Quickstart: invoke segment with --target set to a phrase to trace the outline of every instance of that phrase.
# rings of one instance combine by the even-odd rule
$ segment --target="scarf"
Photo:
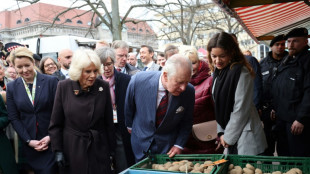
[[[103,74],[102,76],[103,80],[104,80],[109,83],[109,87],[111,96],[111,100],[113,108],[114,108],[115,104],[115,96],[114,87],[113,89],[115,82],[115,75],[112,75],[114,76],[110,78],[106,78]]]
[[[209,72],[210,70],[207,63],[203,61],[199,61],[200,63],[199,62],[199,67],[197,71],[191,78],[191,79],[190,83],[194,86],[199,85],[201,83],[210,76]]]
[[[216,119],[219,125],[224,129],[225,129],[230,119],[231,112],[233,112],[235,93],[240,76],[243,65],[239,64],[232,65],[232,69],[230,69],[230,65],[221,70],[220,70],[216,68],[214,74],[213,80],[213,84],[214,88],[213,95],[215,106],[215,113]]]

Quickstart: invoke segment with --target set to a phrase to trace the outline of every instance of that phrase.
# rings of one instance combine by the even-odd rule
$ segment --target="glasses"
[[[106,67],[110,67],[115,63],[111,62],[107,62],[102,66]]]
[[[48,63],[50,64],[45,64],[44,67],[46,68],[50,66],[56,66],[55,63]]]

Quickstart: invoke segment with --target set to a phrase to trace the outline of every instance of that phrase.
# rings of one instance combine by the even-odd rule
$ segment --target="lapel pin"
[[[74,90],[74,94],[77,95],[78,95],[79,91],[80,90]]]
[[[103,91],[103,88],[101,87],[99,87],[99,91]]]
[[[176,114],[184,111],[184,107],[181,106],[177,108],[176,113]]]

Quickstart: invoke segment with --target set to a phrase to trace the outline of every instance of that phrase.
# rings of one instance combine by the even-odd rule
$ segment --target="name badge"
[[[262,75],[266,75],[269,74],[269,71],[264,71],[266,72],[262,72]]]
[[[113,109],[113,121],[114,123],[118,123],[117,117],[117,113],[116,109]]]

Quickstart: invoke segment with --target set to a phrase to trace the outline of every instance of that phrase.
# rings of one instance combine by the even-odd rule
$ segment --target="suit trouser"
[[[277,151],[279,156],[283,156],[310,157],[310,134],[309,130],[310,129],[305,126],[303,132],[299,135],[294,135],[291,133],[291,129],[292,123],[287,122],[278,120],[276,124],[277,136]]]
[[[54,165],[50,168],[46,168],[42,170],[34,170],[34,173],[37,174],[56,174],[57,172],[57,168],[56,164]]]
[[[276,143],[273,132],[272,131],[272,127],[275,125],[269,122],[264,122],[264,130],[268,146],[264,154],[265,155],[269,156],[273,156],[275,151],[275,145]]]
[[[116,165],[115,163],[116,172],[119,173],[124,170],[128,168],[127,160],[124,146],[121,133],[119,129],[115,129],[116,140],[115,157]]]

